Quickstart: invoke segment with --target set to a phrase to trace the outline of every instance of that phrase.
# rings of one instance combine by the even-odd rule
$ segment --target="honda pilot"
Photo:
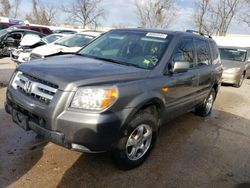
[[[190,31],[184,32],[142,29],[122,29],[110,31],[96,39],[75,54],[61,55],[33,61],[18,66],[9,83],[5,108],[7,112],[11,114],[15,123],[27,131],[31,130],[44,137],[52,142],[72,150],[83,152],[96,153],[111,151],[115,164],[124,169],[132,169],[143,163],[149,155],[154,146],[161,126],[171,119],[182,114],[192,111],[196,114],[204,117],[209,115],[221,84],[222,68],[218,48],[213,38]]]

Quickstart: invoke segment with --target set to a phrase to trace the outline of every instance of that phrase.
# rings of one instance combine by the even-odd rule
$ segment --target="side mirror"
[[[179,73],[186,72],[188,71],[190,67],[190,63],[189,62],[185,62],[184,60],[184,62],[176,61],[177,62],[173,62],[171,65],[170,72],[173,73]]]

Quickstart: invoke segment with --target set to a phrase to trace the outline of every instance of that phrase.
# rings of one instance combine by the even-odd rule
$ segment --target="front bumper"
[[[26,130],[31,130],[43,136],[52,142],[72,150],[76,150],[86,152],[95,153],[107,151],[111,149],[113,145],[117,140],[122,126],[126,118],[133,109],[125,109],[118,112],[96,113],[88,113],[80,111],[74,111],[66,109],[62,111],[55,116],[55,112],[51,111],[51,106],[46,109],[43,107],[40,108],[36,103],[31,104],[24,94],[16,93],[10,89],[7,92],[7,101],[5,105],[6,112],[12,115],[13,121]],[[29,107],[33,105],[33,109]]]
[[[225,73],[225,71],[222,75],[222,83],[235,84],[237,84],[239,81],[241,77],[241,74],[239,73]]]

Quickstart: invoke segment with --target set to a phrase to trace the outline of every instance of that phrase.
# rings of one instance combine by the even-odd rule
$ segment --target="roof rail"
[[[187,32],[200,35],[205,37],[212,38],[210,35],[207,35],[201,32],[193,30],[186,30],[186,32]]]

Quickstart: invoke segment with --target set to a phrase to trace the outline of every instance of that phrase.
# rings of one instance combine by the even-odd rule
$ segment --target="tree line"
[[[52,25],[57,23],[58,19],[57,19],[60,14],[66,15],[64,21],[66,23],[81,24],[84,28],[87,26],[92,26],[97,27],[101,19],[105,18],[108,13],[108,10],[104,10],[100,4],[105,0],[73,0],[68,4],[58,4],[56,5],[43,0],[30,0],[32,4],[32,10],[24,15],[20,9],[23,0],[0,0],[0,16],[3,16],[15,18],[22,18],[32,23],[44,25]],[[250,28],[250,0],[196,0],[193,15],[193,21],[197,30],[206,34],[222,35],[226,35],[233,21],[243,24],[247,24]],[[134,0],[135,13],[137,17],[139,27],[148,28],[160,28],[165,29],[172,25],[178,17],[182,16],[180,9],[173,0]]]

